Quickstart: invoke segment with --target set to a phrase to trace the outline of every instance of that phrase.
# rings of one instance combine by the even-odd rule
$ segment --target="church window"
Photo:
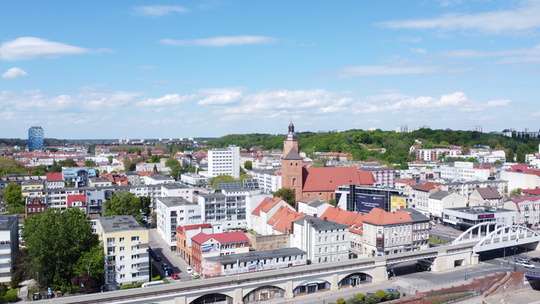
[[[293,178],[292,183],[293,186],[296,186],[296,178]]]

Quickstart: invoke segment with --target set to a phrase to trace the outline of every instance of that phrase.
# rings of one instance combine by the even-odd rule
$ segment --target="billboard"
[[[386,211],[385,206],[385,197],[382,195],[359,194],[358,194],[358,200],[357,202],[358,212],[368,213],[374,208],[380,208]]]
[[[202,244],[201,247],[201,253],[203,254],[214,253],[218,253],[219,251],[219,243],[213,243],[215,244],[209,243],[211,244]]]
[[[406,198],[404,197],[398,197],[392,196],[391,199],[391,210],[395,210],[406,209],[407,205],[406,204]]]

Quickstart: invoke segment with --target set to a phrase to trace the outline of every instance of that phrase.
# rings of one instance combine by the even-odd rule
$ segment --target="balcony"
[[[107,256],[112,256],[116,254],[115,251],[107,251]]]
[[[175,211],[173,212],[171,212],[170,215],[172,217],[176,217],[177,216],[177,212]]]
[[[108,262],[107,260],[107,265],[116,265],[116,260],[109,260]]]

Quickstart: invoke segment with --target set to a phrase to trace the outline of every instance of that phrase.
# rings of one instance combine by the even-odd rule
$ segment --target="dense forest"
[[[525,154],[538,153],[538,138],[507,137],[498,134],[464,131],[420,129],[410,133],[397,133],[393,131],[382,131],[378,129],[374,131],[366,131],[357,129],[340,132],[317,133],[311,132],[297,133],[300,149],[309,156],[315,152],[330,152],[351,153],[355,161],[380,161],[384,163],[399,164],[415,160],[414,156],[409,155],[410,146],[421,143],[423,148],[430,148],[447,147],[453,145],[469,148],[478,145],[488,146],[494,149],[506,150],[507,155],[518,154],[518,161],[524,162]],[[282,149],[285,135],[255,134],[246,134],[244,135],[229,135],[213,140],[209,140],[206,144],[210,147],[225,147],[233,144],[248,149],[254,146],[263,146],[264,150]]]
[[[11,147],[16,146],[23,147],[28,146],[28,139],[8,138],[0,138],[0,147]],[[50,138],[45,138],[44,141],[44,146],[51,146],[64,145],[68,143],[68,141],[66,140],[62,140]]]

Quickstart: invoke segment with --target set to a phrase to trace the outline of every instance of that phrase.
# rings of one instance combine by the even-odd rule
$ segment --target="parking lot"
[[[149,246],[155,253],[161,257],[161,261],[159,262],[154,260],[153,263],[156,269],[158,269],[162,277],[165,277],[172,282],[171,274],[175,273],[179,275],[181,281],[195,280],[190,276],[192,275],[187,274],[185,270],[188,266],[184,260],[177,256],[176,252],[171,252],[168,245],[165,242],[159,235],[156,229],[149,229]],[[162,268],[162,263],[166,263],[173,271],[170,271],[168,276],[165,276],[165,272]],[[152,276],[156,277],[156,274],[152,272]]]

